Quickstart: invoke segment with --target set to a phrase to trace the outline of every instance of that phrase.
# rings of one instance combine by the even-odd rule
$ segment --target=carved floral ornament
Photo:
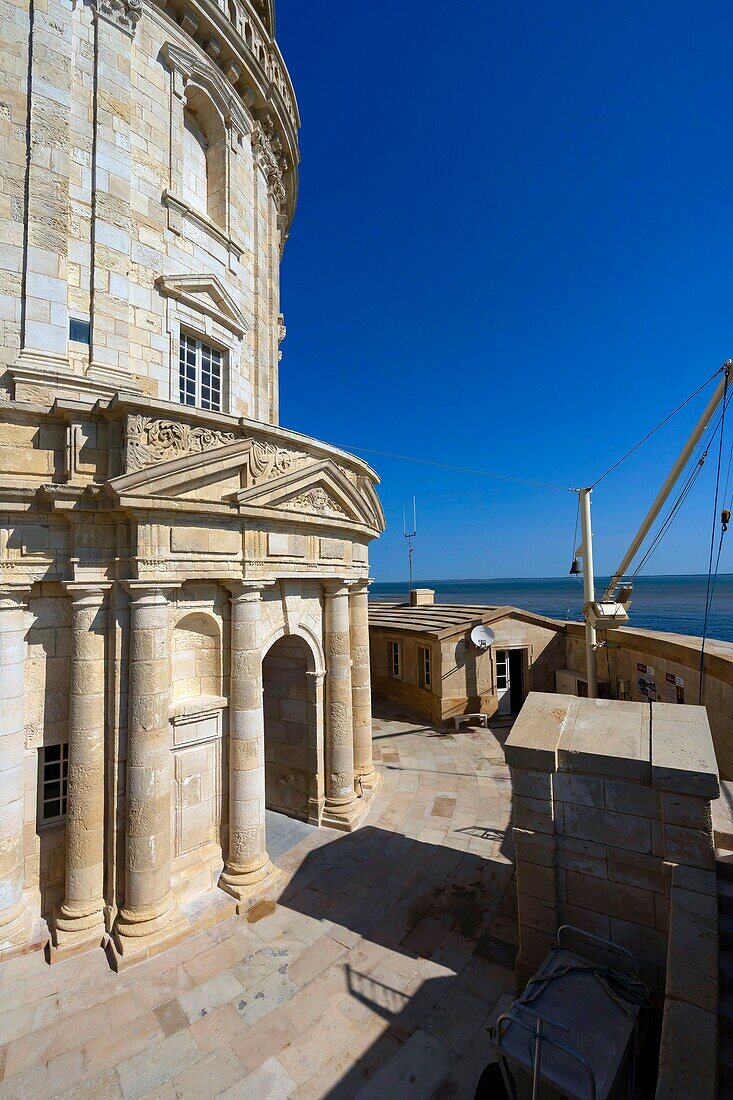
[[[134,36],[135,30],[143,9],[142,0],[95,0],[94,7],[95,14],[118,28],[130,36]]]
[[[283,505],[287,510],[340,518],[347,517],[347,513],[321,486],[317,486],[296,497],[292,498]]]
[[[240,435],[165,419],[152,418],[141,415],[132,415],[127,420],[125,438],[125,467],[128,474],[160,463],[210,451],[244,439]],[[251,440],[248,453],[242,460],[247,462],[249,484],[255,485],[283,475],[303,466],[309,460],[306,454],[281,448],[265,441]]]
[[[256,164],[261,168],[268,184],[268,188],[279,211],[284,207],[286,192],[283,180],[284,173],[287,169],[287,160],[282,151],[282,145],[272,121],[269,116],[253,130],[252,138],[253,150]]]
[[[128,418],[126,426],[125,451],[126,472],[130,473],[156,464],[199,453],[234,442],[239,437],[233,433],[225,433],[205,427],[190,425],[169,420],[156,419],[134,414]]]

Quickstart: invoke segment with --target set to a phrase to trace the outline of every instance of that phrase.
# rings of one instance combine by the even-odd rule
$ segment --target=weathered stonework
[[[30,14],[20,1],[12,6],[0,59],[0,131],[4,143],[0,283],[0,959],[44,944],[51,929],[51,961],[104,944],[116,968],[147,957],[189,933],[195,898],[215,891],[217,914],[247,908],[278,876],[266,850],[265,804],[314,822],[350,828],[363,818],[375,778],[371,757],[365,605],[369,543],[385,527],[373,471],[360,459],[278,426],[279,344],[286,334],[279,301],[279,263],[296,200],[299,118],[290,80],[275,42],[271,3],[215,5],[108,0],[73,7],[56,0]]]

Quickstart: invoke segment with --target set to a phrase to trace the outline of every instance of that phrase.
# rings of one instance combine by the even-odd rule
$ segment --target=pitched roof
[[[374,628],[428,635],[440,638],[447,638],[464,633],[475,625],[494,622],[506,618],[519,618],[559,629],[564,625],[558,621],[508,606],[465,605],[451,604],[435,604],[413,607],[408,605],[369,600],[369,625]]]

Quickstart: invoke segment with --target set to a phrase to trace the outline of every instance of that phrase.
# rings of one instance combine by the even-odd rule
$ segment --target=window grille
[[[39,800],[40,820],[43,825],[63,820],[67,813],[68,769],[68,743],[47,746],[39,750],[40,761]]]
[[[179,361],[179,399],[182,404],[214,411],[221,411],[222,363],[222,355],[221,351],[208,345],[188,334],[182,332],[180,340]]]

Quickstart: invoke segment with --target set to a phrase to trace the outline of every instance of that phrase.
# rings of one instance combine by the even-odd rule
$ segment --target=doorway
[[[316,733],[314,719],[315,713],[312,678],[308,676],[311,654],[303,638],[292,635],[280,639],[269,649],[263,661],[263,700],[265,743],[265,792],[267,809],[305,821],[309,821],[309,799],[313,777],[314,749]]]
[[[524,702],[524,650],[520,649],[496,650],[496,688],[498,699],[497,716],[506,717],[518,714]]]

